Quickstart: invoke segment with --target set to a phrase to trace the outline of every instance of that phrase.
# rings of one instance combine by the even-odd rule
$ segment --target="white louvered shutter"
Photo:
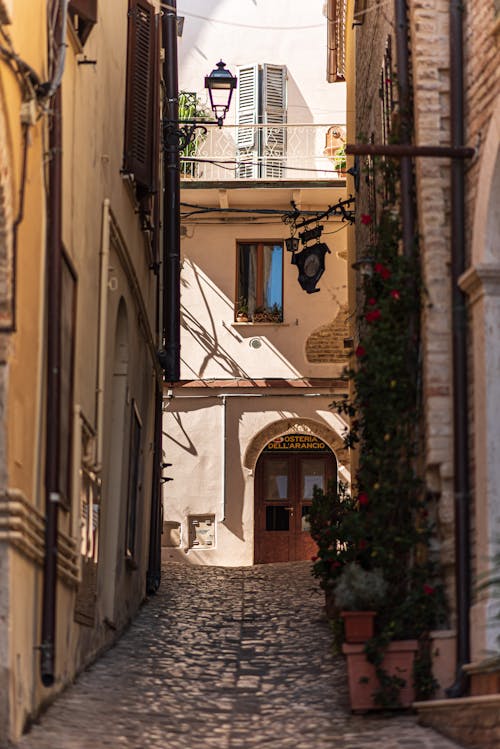
[[[263,176],[270,177],[283,177],[283,168],[286,157],[286,128],[278,126],[286,124],[286,83],[287,75],[286,66],[264,64],[262,82],[262,102],[264,130],[263,135]]]
[[[238,162],[237,175],[238,179],[253,178],[259,176],[258,159],[258,132],[256,127],[242,127],[246,125],[256,125],[258,120],[258,65],[248,65],[238,68],[238,95],[237,118],[238,125],[237,132],[237,158]]]

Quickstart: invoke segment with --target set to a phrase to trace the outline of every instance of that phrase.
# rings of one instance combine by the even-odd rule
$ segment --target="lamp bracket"
[[[164,120],[162,121],[163,131],[163,148],[174,145],[181,151],[185,149],[196,138],[196,130],[199,130],[201,135],[207,135],[207,129],[204,122],[187,120]],[[213,124],[212,121],[206,121],[206,124]]]

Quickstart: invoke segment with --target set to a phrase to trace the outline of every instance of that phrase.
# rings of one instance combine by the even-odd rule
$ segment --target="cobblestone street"
[[[217,749],[404,749],[451,749],[457,745],[430,730],[418,726],[413,715],[375,717],[353,716],[349,713],[343,659],[332,656],[330,631],[323,617],[323,599],[306,562],[232,569],[191,567],[172,563],[165,567],[160,592],[146,602],[136,620],[123,638],[68,689],[19,743],[19,749],[100,749],[106,747],[133,749],[194,749],[199,746]]]

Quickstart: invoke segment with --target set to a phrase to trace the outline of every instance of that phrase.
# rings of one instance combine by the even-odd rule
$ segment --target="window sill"
[[[279,322],[262,322],[258,321],[254,322],[253,321],[243,322],[237,322],[235,321],[230,323],[232,327],[250,327],[260,326],[271,327],[289,327],[290,325],[289,323]]]

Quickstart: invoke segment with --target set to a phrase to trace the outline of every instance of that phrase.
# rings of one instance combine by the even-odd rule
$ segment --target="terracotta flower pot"
[[[341,648],[347,659],[348,681],[351,707],[351,711],[363,711],[380,709],[374,700],[374,694],[380,687],[376,674],[374,666],[367,661],[363,644],[355,644],[345,643]],[[389,675],[399,677],[405,680],[405,686],[400,689],[399,700],[399,707],[409,707],[415,699],[413,683],[413,664],[418,645],[418,640],[408,640],[404,641],[395,641],[389,644],[385,652],[382,667]]]
[[[344,622],[344,634],[346,643],[362,643],[373,637],[374,631],[374,620],[376,615],[376,611],[342,611],[341,616]]]

